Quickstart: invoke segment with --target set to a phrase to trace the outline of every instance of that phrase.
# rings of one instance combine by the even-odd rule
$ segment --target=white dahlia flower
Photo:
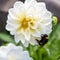
[[[29,43],[33,45],[37,44],[37,43],[35,39],[39,39],[40,41],[41,37],[40,39],[41,35],[41,34],[45,34],[49,35],[51,33],[52,29],[52,20],[51,16],[52,16],[51,12],[49,12],[46,8],[46,6],[44,2],[38,2],[35,0],[26,0],[24,3],[20,1],[18,1],[14,4],[13,8],[9,9],[9,12],[7,22],[6,28],[9,32],[10,30],[11,35],[14,35],[15,41],[18,43],[20,40],[23,44],[23,45],[27,47]]]
[[[1,46],[0,49],[0,60],[34,60],[30,57],[29,56],[29,55],[27,51],[23,51],[22,47],[20,46],[15,46],[15,45],[11,43],[7,46]]]

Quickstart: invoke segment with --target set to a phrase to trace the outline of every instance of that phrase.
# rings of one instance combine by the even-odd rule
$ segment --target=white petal
[[[52,24],[51,23],[49,24],[45,24],[41,25],[41,34],[47,34],[51,33],[52,28]]]
[[[31,30],[31,32],[32,36],[36,37],[40,37],[40,31],[36,30]]]
[[[15,37],[16,44],[17,43],[20,41],[23,43],[25,42],[25,38],[24,35],[20,34],[16,34]]]
[[[37,4],[39,8],[39,6],[42,7],[46,7],[46,6],[45,2],[38,2]]]
[[[22,2],[17,2],[15,3],[13,8],[9,9],[9,15],[13,20],[15,18],[17,21],[19,17],[20,20],[22,18],[22,14],[26,13],[25,12],[24,6]]]
[[[52,31],[52,24],[48,24],[46,27],[46,34],[48,34],[49,35]]]
[[[14,8],[19,8],[24,6],[23,2],[20,1],[16,1],[14,5]]]
[[[0,48],[0,57],[6,57],[6,54],[8,51],[7,47],[3,46],[1,47]],[[5,52],[4,53],[4,54],[1,53]]]
[[[15,25],[19,25],[19,21],[20,20],[16,19],[11,18],[8,14],[8,18],[7,23],[10,23]]]
[[[9,14],[8,13],[7,20],[13,21],[12,20],[14,21],[19,19],[16,17],[14,17]]]
[[[35,38],[33,36],[30,41],[30,44],[35,45],[37,44],[37,42]]]
[[[52,13],[49,11],[47,11],[44,13],[44,17],[51,18],[52,17]]]
[[[17,16],[17,17],[21,19],[22,17],[23,14],[24,16],[25,10],[24,4],[20,1],[17,1],[14,5],[14,9]],[[18,9],[17,10],[17,8],[18,8]]]
[[[35,0],[26,0],[25,3],[26,6],[28,7],[32,4],[34,4],[38,2]],[[29,6],[27,6],[27,5],[28,5]]]
[[[14,31],[10,31],[11,36],[12,35],[15,35],[16,31],[12,30]]]
[[[30,3],[31,2],[34,1],[34,0],[25,0],[25,4]],[[35,1],[37,1],[35,0]]]
[[[44,2],[40,2],[38,3],[37,4],[37,11],[38,9],[39,13],[42,13],[46,11],[46,9],[47,11],[46,6]]]
[[[9,60],[6,58],[0,57],[0,60]]]
[[[35,0],[26,0],[24,6],[25,4],[25,8],[26,12],[29,10],[26,10],[31,8],[31,7],[35,7],[37,3],[37,1]],[[34,8],[34,9],[35,9],[36,8]]]
[[[10,18],[11,16],[12,19],[16,19],[17,21],[18,18],[16,14],[16,10],[15,12],[14,8],[11,8],[11,10],[10,8],[8,12],[10,13],[8,14]]]
[[[17,29],[18,27],[15,25],[7,23],[9,24],[6,25],[6,29],[9,31],[12,31]]]
[[[39,29],[41,33],[41,34],[45,34],[46,32],[46,30],[44,29],[46,29],[43,24],[40,24],[40,28]]]
[[[38,22],[34,23],[34,26],[31,26],[29,23],[29,27],[33,29],[37,29],[37,28],[40,23],[41,22],[36,21]]]
[[[25,39],[25,43],[23,45],[26,47],[28,47],[29,42],[26,40]]]
[[[24,34],[25,35],[25,39],[29,41],[30,39],[30,33],[29,29],[27,29]]]
[[[30,58],[29,57],[28,51],[24,51],[24,56],[25,54],[24,58],[25,56],[25,60],[32,60],[34,59]],[[27,55],[27,59],[26,57]]]
[[[44,16],[40,21],[41,24],[48,24],[52,22],[52,18],[45,18],[44,20]]]

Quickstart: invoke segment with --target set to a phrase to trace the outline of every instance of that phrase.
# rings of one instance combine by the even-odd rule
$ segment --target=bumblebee
[[[37,43],[41,46],[44,46],[48,41],[48,36],[49,35],[45,34],[41,36],[41,40],[37,40],[36,38]]]

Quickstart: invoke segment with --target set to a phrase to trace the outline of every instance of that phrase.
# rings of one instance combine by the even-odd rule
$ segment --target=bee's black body
[[[40,41],[36,39],[36,40],[39,44],[40,46],[44,46],[48,41],[48,36],[49,35],[45,34],[41,36],[41,40]]]

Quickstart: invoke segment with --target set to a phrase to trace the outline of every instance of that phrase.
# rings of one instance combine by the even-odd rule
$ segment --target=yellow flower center
[[[25,29],[28,28],[28,22],[25,17],[21,22],[21,28]]]
[[[28,24],[29,22],[30,26],[34,26],[35,22],[36,22],[37,18],[26,17],[25,13],[23,16],[22,14],[22,19],[21,17],[19,21],[20,27],[16,30],[19,31],[22,29],[25,30],[29,27],[30,29],[31,27],[30,28]]]

